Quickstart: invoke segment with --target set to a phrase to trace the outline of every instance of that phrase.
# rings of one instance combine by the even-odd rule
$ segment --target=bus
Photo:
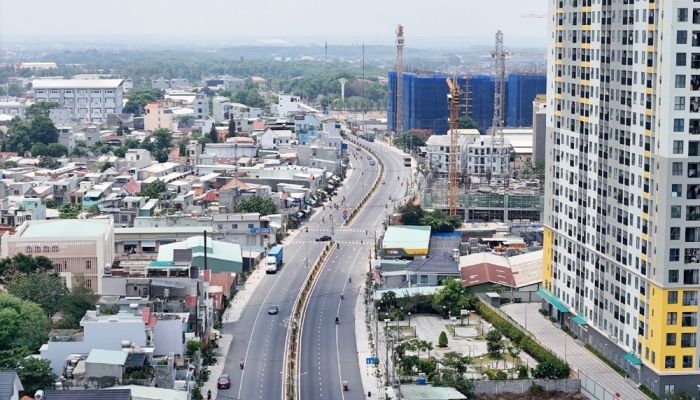
[[[411,157],[405,157],[403,158],[404,164],[404,166],[411,167],[412,163],[411,162]]]

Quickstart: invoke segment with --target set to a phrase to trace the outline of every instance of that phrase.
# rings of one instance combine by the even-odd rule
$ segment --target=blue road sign
[[[347,215],[343,215],[343,219],[346,220],[347,220],[348,216]]]
[[[370,357],[366,358],[366,364],[370,365],[375,364],[379,362],[379,358],[375,357]]]

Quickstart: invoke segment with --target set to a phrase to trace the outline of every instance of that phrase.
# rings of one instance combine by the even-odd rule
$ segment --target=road
[[[330,234],[331,229],[329,216],[332,215],[337,237],[347,238],[347,230],[339,227],[342,221],[342,208],[332,211],[326,204],[326,210],[315,208],[312,217],[304,222],[304,226],[309,228],[308,234],[303,228],[291,243],[284,247],[284,263],[279,273],[266,276],[250,299],[238,322],[224,325],[223,332],[235,335],[227,357],[224,373],[231,376],[231,389],[219,391],[219,399],[281,399],[282,394],[285,341],[287,333],[287,325],[291,312],[292,305],[300,288],[309,272],[305,261],[308,257],[310,265],[319,256],[325,243],[315,242],[315,238]],[[350,164],[353,168],[333,201],[340,201],[344,195],[350,208],[357,206],[378,175],[378,165],[370,166],[365,153],[362,157],[354,158],[350,156]],[[270,305],[277,305],[280,312],[276,315],[268,315],[267,310]],[[241,371],[238,363],[243,358],[246,367]],[[353,145],[351,151],[359,154],[367,152],[357,151]],[[341,238],[341,251],[343,244]]]
[[[372,199],[348,228],[338,231],[336,237],[341,247],[333,251],[312,292],[302,326],[299,370],[301,399],[320,399],[324,398],[345,400],[364,399],[355,338],[355,305],[362,286],[363,280],[370,268],[368,256],[374,245],[374,233],[381,234],[383,221],[393,209],[388,197],[393,196],[401,200],[406,188],[406,181],[411,177],[411,169],[403,165],[402,153],[377,143],[362,142],[374,149],[384,162],[386,169],[386,184],[381,185]],[[342,390],[342,381],[348,381],[350,389],[346,392]],[[339,319],[339,325],[335,324],[336,315]]]

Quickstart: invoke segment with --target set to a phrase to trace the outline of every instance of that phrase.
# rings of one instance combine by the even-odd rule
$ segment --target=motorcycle
[[[335,319],[335,324],[339,324],[339,320],[337,316]]]

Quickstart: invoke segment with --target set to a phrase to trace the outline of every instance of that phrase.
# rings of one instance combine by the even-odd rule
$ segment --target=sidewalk
[[[216,399],[218,395],[217,381],[219,377],[223,372],[228,352],[233,338],[233,334],[222,334],[218,342],[219,347],[217,353],[217,364],[212,366],[208,366],[208,369],[211,373],[208,380],[204,384],[202,388],[202,394],[205,399],[209,389],[212,393],[212,399]]]
[[[373,365],[367,365],[366,359],[374,356],[369,344],[368,332],[366,327],[365,318],[365,307],[362,294],[364,290],[364,286],[360,291],[360,295],[358,295],[355,310],[355,331],[358,362],[360,369],[364,396],[367,397],[367,393],[371,391],[372,397],[383,398],[380,394],[382,389],[379,380],[376,376],[377,367]]]

